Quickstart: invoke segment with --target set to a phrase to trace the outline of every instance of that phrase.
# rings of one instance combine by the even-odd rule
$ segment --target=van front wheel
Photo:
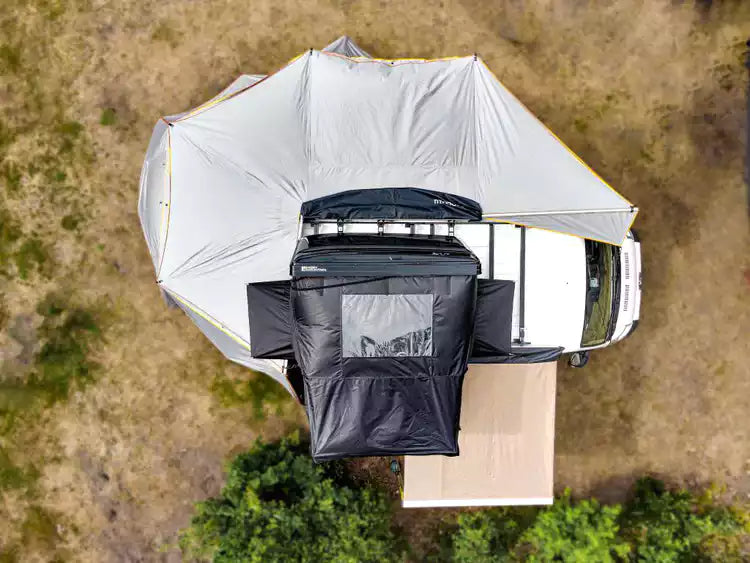
[[[581,368],[585,366],[588,362],[589,358],[589,353],[585,351],[581,351],[579,352],[575,352],[570,355],[568,363],[570,367],[577,368]]]

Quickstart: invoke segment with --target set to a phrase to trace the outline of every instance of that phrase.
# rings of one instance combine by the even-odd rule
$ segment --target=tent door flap
[[[247,285],[248,310],[250,330],[251,353],[254,358],[271,359],[294,359],[294,353],[292,348],[290,300],[290,280],[253,283]]]

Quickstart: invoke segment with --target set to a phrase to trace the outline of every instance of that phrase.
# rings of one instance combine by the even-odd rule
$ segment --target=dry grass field
[[[241,73],[269,73],[306,48],[321,47],[345,32],[369,52],[385,58],[479,53],[507,86],[612,185],[642,209],[635,226],[643,239],[644,295],[640,328],[628,341],[594,355],[586,370],[560,369],[557,409],[556,485],[616,499],[636,475],[649,471],[684,484],[721,483],[734,496],[750,495],[750,298],[748,209],[742,180],[747,74],[742,65],[745,40],[750,36],[750,4],[743,2],[669,2],[626,0],[398,1],[180,0],[113,2],[98,0],[3,0],[0,17],[0,561],[177,561],[176,532],[189,521],[193,502],[219,491],[224,461],[259,435],[273,437],[305,422],[301,409],[266,381],[224,360],[181,312],[167,309],[159,296],[136,212],[139,167],[155,120],[161,115],[179,112],[210,98]]]

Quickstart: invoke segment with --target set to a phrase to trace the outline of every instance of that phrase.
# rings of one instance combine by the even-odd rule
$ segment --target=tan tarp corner
[[[553,498],[554,423],[556,374],[556,362],[539,364],[491,365],[471,365],[464,381],[458,457],[430,456],[406,456],[404,464],[404,507],[476,506],[552,504]]]

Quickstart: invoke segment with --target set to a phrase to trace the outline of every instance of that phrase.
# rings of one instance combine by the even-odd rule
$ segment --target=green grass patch
[[[33,236],[26,238],[15,218],[5,209],[0,206],[0,275],[8,278],[16,275],[23,280],[28,280],[32,272],[36,271],[48,278],[52,271],[53,262],[48,249],[39,237]]]
[[[0,207],[0,248],[6,247],[19,239],[21,235],[21,231],[18,224],[15,220],[5,208]]]
[[[81,123],[74,121],[64,121],[57,126],[58,132],[65,137],[73,139],[77,138],[81,134],[85,127]]]
[[[10,278],[16,275],[22,280],[31,279],[34,271],[46,277],[51,273],[53,264],[50,250],[57,225],[64,230],[75,231],[84,218],[79,212],[82,206],[83,193],[77,184],[95,158],[90,140],[82,123],[65,117],[66,108],[58,106],[59,100],[41,92],[38,107],[24,108],[19,114],[30,119],[25,123],[18,124],[9,117],[7,122],[0,117],[0,152],[12,144],[18,131],[33,133],[38,130],[39,136],[32,149],[11,159],[0,156],[0,181],[6,196],[14,200],[23,199],[28,195],[35,198],[41,194],[41,206],[59,217],[57,224],[39,221],[40,215],[34,213],[24,216],[23,229],[18,227],[19,222],[7,211],[0,211],[0,274]],[[24,104],[34,98],[36,84],[23,80],[23,88],[29,89],[28,95],[23,96]],[[12,122],[15,129],[9,129]]]
[[[103,126],[110,126],[114,125],[117,121],[117,115],[115,110],[111,108],[105,108],[102,112],[100,118],[100,124]]]
[[[44,172],[45,177],[48,182],[55,184],[62,184],[66,181],[67,177],[67,173],[61,170],[53,168],[47,168]]]
[[[6,189],[10,192],[15,192],[19,189],[22,177],[22,172],[15,162],[7,161],[3,165],[1,171],[2,176]]]
[[[5,450],[0,449],[0,491],[10,489],[18,489],[27,487],[35,481],[38,477],[38,472],[34,469],[24,469],[14,464]]]
[[[61,225],[63,229],[70,231],[75,231],[81,222],[82,222],[83,218],[80,214],[68,214],[63,217],[61,221]]]
[[[15,546],[5,546],[0,549],[0,563],[19,563],[20,559],[18,547],[14,545]]]
[[[62,540],[57,525],[59,516],[48,510],[38,505],[31,505],[26,512],[25,518],[21,526],[21,543],[26,553],[45,553],[45,560],[54,563],[66,561],[68,554],[59,547]]]
[[[5,74],[13,74],[18,72],[21,67],[21,51],[18,46],[6,44],[2,44],[0,47],[0,73]]]
[[[0,206],[0,271],[8,277],[9,273],[7,267],[10,263],[17,243],[22,236],[22,232],[18,224],[8,211]]]
[[[177,30],[168,23],[164,21],[160,21],[156,26],[152,32],[151,38],[156,41],[162,41],[168,44],[172,47],[176,47],[178,45],[181,35]]]
[[[290,400],[290,396],[286,389],[269,376],[255,372],[250,380],[236,380],[221,376],[215,377],[211,385],[211,390],[218,399],[222,406],[228,408],[247,406],[251,407],[254,420],[264,420],[266,416],[266,408],[270,408],[274,414],[280,414],[284,404]]]
[[[35,408],[51,405],[67,398],[72,389],[79,389],[92,382],[98,366],[89,357],[90,345],[100,339],[101,333],[93,312],[73,306],[65,299],[52,295],[39,304],[37,311],[44,319],[37,331],[40,346],[34,357],[33,365],[25,380],[13,379],[0,382],[0,432],[9,431],[15,424],[20,416],[34,412]]]
[[[9,313],[5,304],[4,299],[4,295],[0,292],[0,330],[4,330],[6,326],[9,319]]]
[[[48,21],[55,21],[65,12],[66,2],[62,0],[40,0],[38,4],[41,12]]]
[[[75,143],[85,128],[81,123],[74,121],[64,121],[57,126],[57,131],[61,137],[60,151],[63,153],[67,153],[72,151],[75,145]]]
[[[10,145],[15,139],[16,135],[15,131],[9,127],[7,125],[4,121],[0,119],[0,156],[2,156],[6,147]]]
[[[13,257],[19,277],[24,280],[28,279],[30,272],[35,269],[44,274],[48,274],[50,269],[44,266],[49,266],[51,261],[47,249],[40,239],[34,237],[24,241],[15,253]]]
[[[69,553],[61,545],[63,539],[58,530],[59,515],[52,512],[36,504],[32,504],[28,508],[20,525],[21,537],[19,543],[0,545],[0,563],[20,563],[29,559],[25,556],[33,554],[37,557],[44,556],[43,560],[52,563],[62,563],[69,560]]]
[[[589,128],[589,124],[585,119],[581,118],[576,118],[574,121],[574,126],[576,130],[577,131],[582,134],[587,132],[588,128]]]
[[[42,397],[38,389],[32,386],[28,385],[23,381],[11,380],[13,381],[0,382],[0,435],[8,433],[14,428],[19,416],[26,412],[31,412],[34,407],[39,404]]]
[[[59,538],[53,516],[46,510],[36,505],[32,505],[29,509],[22,525],[22,530],[25,541],[42,538],[44,540],[55,539]]]
[[[35,370],[28,384],[41,392],[49,403],[66,398],[73,385],[84,385],[91,382],[95,366],[88,358],[89,344],[92,338],[100,337],[100,330],[91,312],[76,308],[70,308],[58,298],[50,297],[39,305],[37,312],[44,317],[39,333],[44,342],[35,359]]]

